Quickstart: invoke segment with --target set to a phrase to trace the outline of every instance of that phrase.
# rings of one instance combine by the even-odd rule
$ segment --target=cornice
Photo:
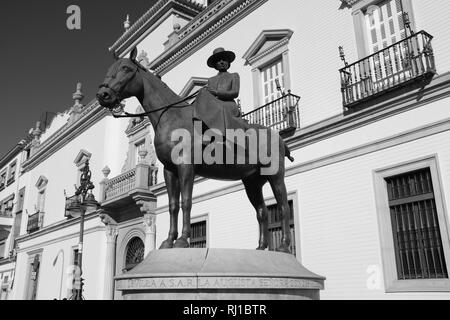
[[[190,0],[160,0],[155,4],[124,33],[109,49],[111,51],[122,52],[126,48],[126,44],[132,42],[143,33],[166,13],[172,8],[179,9],[185,13],[193,17],[202,11],[205,8],[200,4]]]
[[[285,38],[281,40],[274,45],[270,47],[262,52],[248,59],[248,64],[252,65],[257,61],[270,54],[280,48],[289,44],[289,38]]]
[[[183,28],[180,32],[178,41],[150,63],[150,68],[160,75],[164,75],[179,63],[184,60],[217,36],[225,31],[254,10],[269,0],[217,0]]]
[[[0,159],[0,169],[4,167],[14,158],[18,155],[19,155],[22,150],[24,149],[25,145],[25,144],[18,143],[18,144],[13,147],[9,152]]]
[[[84,108],[80,115],[80,118],[76,121],[72,123],[67,123],[44,141],[40,144],[36,153],[22,164],[22,170],[27,171],[35,167],[52,154],[70,142],[70,140],[76,137],[89,128],[104,117],[109,115],[108,111],[99,105],[98,101],[94,100]]]

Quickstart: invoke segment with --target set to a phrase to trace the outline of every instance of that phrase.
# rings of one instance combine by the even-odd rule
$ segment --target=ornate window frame
[[[391,222],[386,178],[426,168],[430,168],[435,197],[435,201],[443,247],[444,255],[447,267],[450,267],[450,240],[449,227],[445,202],[438,158],[437,154],[433,155],[379,169],[373,171],[374,186],[380,243],[381,256],[382,260],[385,289],[386,293],[405,292],[446,292],[450,291],[450,279],[433,279],[411,280],[398,280],[395,256],[394,239]]]
[[[369,41],[365,21],[365,14],[368,8],[375,6],[382,2],[387,0],[361,0],[352,5],[352,14],[356,40],[358,56],[359,59],[362,59],[370,55],[370,51],[368,45]],[[412,30],[416,30],[413,6],[412,4],[412,0],[401,0],[405,12],[408,12],[411,23]]]
[[[117,249],[116,268],[116,275],[119,274],[123,274],[126,266],[126,254],[129,242],[134,238],[137,237],[141,239],[145,247],[145,240],[146,236],[144,231],[142,229],[134,227],[126,233]]]
[[[290,67],[289,58],[289,42],[294,32],[289,29],[277,29],[273,30],[263,30],[242,57],[246,61],[245,65],[250,65],[252,68],[253,88],[253,92],[255,108],[261,107],[264,103],[262,98],[261,71],[263,68],[277,60],[281,60],[283,66],[285,81],[284,85],[286,91],[291,89]],[[269,41],[273,42],[270,45]]]

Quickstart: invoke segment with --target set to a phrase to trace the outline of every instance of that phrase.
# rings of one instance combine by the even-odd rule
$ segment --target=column
[[[152,251],[156,249],[156,214],[149,213],[145,213],[143,218],[143,222],[145,233],[145,247],[144,256],[146,256]]]
[[[104,291],[103,300],[114,300],[114,282],[115,270],[116,258],[115,260],[116,252],[116,241],[118,234],[118,227],[114,220],[106,214],[100,214],[103,223],[107,226],[105,227],[107,244],[106,249],[105,273],[104,280]]]

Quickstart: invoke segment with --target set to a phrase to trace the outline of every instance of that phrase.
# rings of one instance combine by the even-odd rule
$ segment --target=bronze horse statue
[[[195,164],[193,160],[188,164],[175,164],[171,156],[173,149],[177,143],[170,140],[173,131],[182,128],[193,134],[194,130],[193,115],[193,107],[176,94],[159,78],[150,72],[136,61],[137,49],[133,48],[129,58],[119,58],[109,69],[105,79],[97,94],[97,98],[101,106],[113,110],[126,98],[136,97],[146,112],[155,131],[154,144],[157,156],[164,167],[164,176],[169,199],[170,227],[167,239],[161,244],[160,249],[177,248],[189,248],[190,224],[194,179],[196,175],[217,180],[242,180],[248,197],[256,212],[259,225],[259,244],[256,250],[265,250],[268,246],[268,211],[264,200],[262,188],[268,181],[273,191],[282,220],[282,234],[281,245],[275,250],[290,253],[291,239],[289,221],[289,210],[286,187],[284,182],[285,170],[284,158],[287,157],[292,161],[289,150],[278,133],[274,132],[278,141],[279,150],[270,150],[276,157],[274,161],[278,161],[278,171],[271,175],[261,175],[260,169],[265,166],[259,162],[255,164]],[[177,225],[180,206],[183,214],[183,222],[182,235],[178,238],[178,229]],[[266,130],[271,133],[271,129],[257,125],[248,125],[253,128]]]

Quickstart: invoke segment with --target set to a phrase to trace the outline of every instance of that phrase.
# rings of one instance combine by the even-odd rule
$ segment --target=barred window
[[[394,243],[398,280],[423,279],[437,279],[448,278],[448,274],[443,250],[435,199],[430,169],[426,168],[404,174],[386,178],[392,229],[394,237]]]
[[[190,247],[193,248],[206,248],[207,246],[207,224],[206,220],[204,220],[199,222],[193,223],[191,224],[191,228]]]
[[[268,220],[269,242],[269,250],[274,251],[280,245],[282,237],[282,230],[281,223],[282,225],[281,213],[277,209],[277,205],[275,204],[268,207]],[[289,220],[291,239],[291,246],[290,244],[291,253],[295,255],[296,251],[295,234],[294,218],[293,201],[291,200],[288,202],[289,206],[290,216]]]

